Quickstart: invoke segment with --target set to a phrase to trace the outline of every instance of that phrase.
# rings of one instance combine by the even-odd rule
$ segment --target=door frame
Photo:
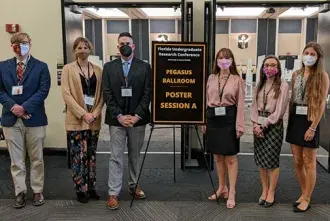
[[[142,3],[144,2],[136,3],[117,3],[109,2],[111,3],[99,2],[88,2],[78,3],[66,0],[61,0],[61,6],[62,28],[62,34],[63,54],[63,58],[64,64],[67,64],[67,52],[66,34],[65,13],[65,7],[75,6],[74,5],[82,7],[90,7],[94,6],[102,8],[155,8],[153,7],[163,8],[176,7],[180,8],[181,2],[158,2]]]

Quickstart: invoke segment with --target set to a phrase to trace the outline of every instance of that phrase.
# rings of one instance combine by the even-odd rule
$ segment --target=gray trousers
[[[130,189],[134,188],[139,174],[138,173],[140,169],[140,152],[142,148],[144,140],[145,135],[145,131],[146,125],[142,126],[128,128],[111,126],[110,127],[110,150],[111,152],[109,164],[109,177],[108,181],[109,191],[108,190],[109,195],[113,195],[118,196],[121,190],[122,186],[123,175],[124,169],[123,162],[124,164],[124,155],[126,144],[128,149],[128,169],[129,175],[128,184]]]

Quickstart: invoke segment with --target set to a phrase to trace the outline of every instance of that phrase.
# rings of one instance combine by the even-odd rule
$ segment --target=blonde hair
[[[303,51],[304,53],[307,48],[312,48],[317,52],[318,58],[317,62],[310,68],[311,72],[306,83],[306,95],[308,107],[308,119],[309,121],[313,121],[317,119],[319,115],[319,113],[323,111],[324,110],[321,110],[319,105],[323,102],[325,98],[322,93],[325,89],[324,79],[324,74],[325,68],[324,70],[323,60],[324,54],[322,48],[319,44],[314,42],[309,42],[305,47]],[[305,66],[303,63],[300,72],[303,76],[305,70]]]
[[[26,37],[30,43],[31,41],[31,40],[30,36],[26,33],[19,32],[14,34],[13,34],[10,41],[11,41],[11,44],[20,42],[24,40]]]

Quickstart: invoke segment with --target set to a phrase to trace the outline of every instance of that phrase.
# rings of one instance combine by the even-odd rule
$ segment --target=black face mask
[[[127,45],[124,45],[120,47],[120,51],[121,55],[125,57],[129,57],[132,53],[132,49],[131,47]]]

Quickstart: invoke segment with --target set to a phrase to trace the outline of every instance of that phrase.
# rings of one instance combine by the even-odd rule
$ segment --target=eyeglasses
[[[30,43],[29,41],[23,41],[19,42],[14,42],[13,45],[18,45],[22,44],[26,45]]]

